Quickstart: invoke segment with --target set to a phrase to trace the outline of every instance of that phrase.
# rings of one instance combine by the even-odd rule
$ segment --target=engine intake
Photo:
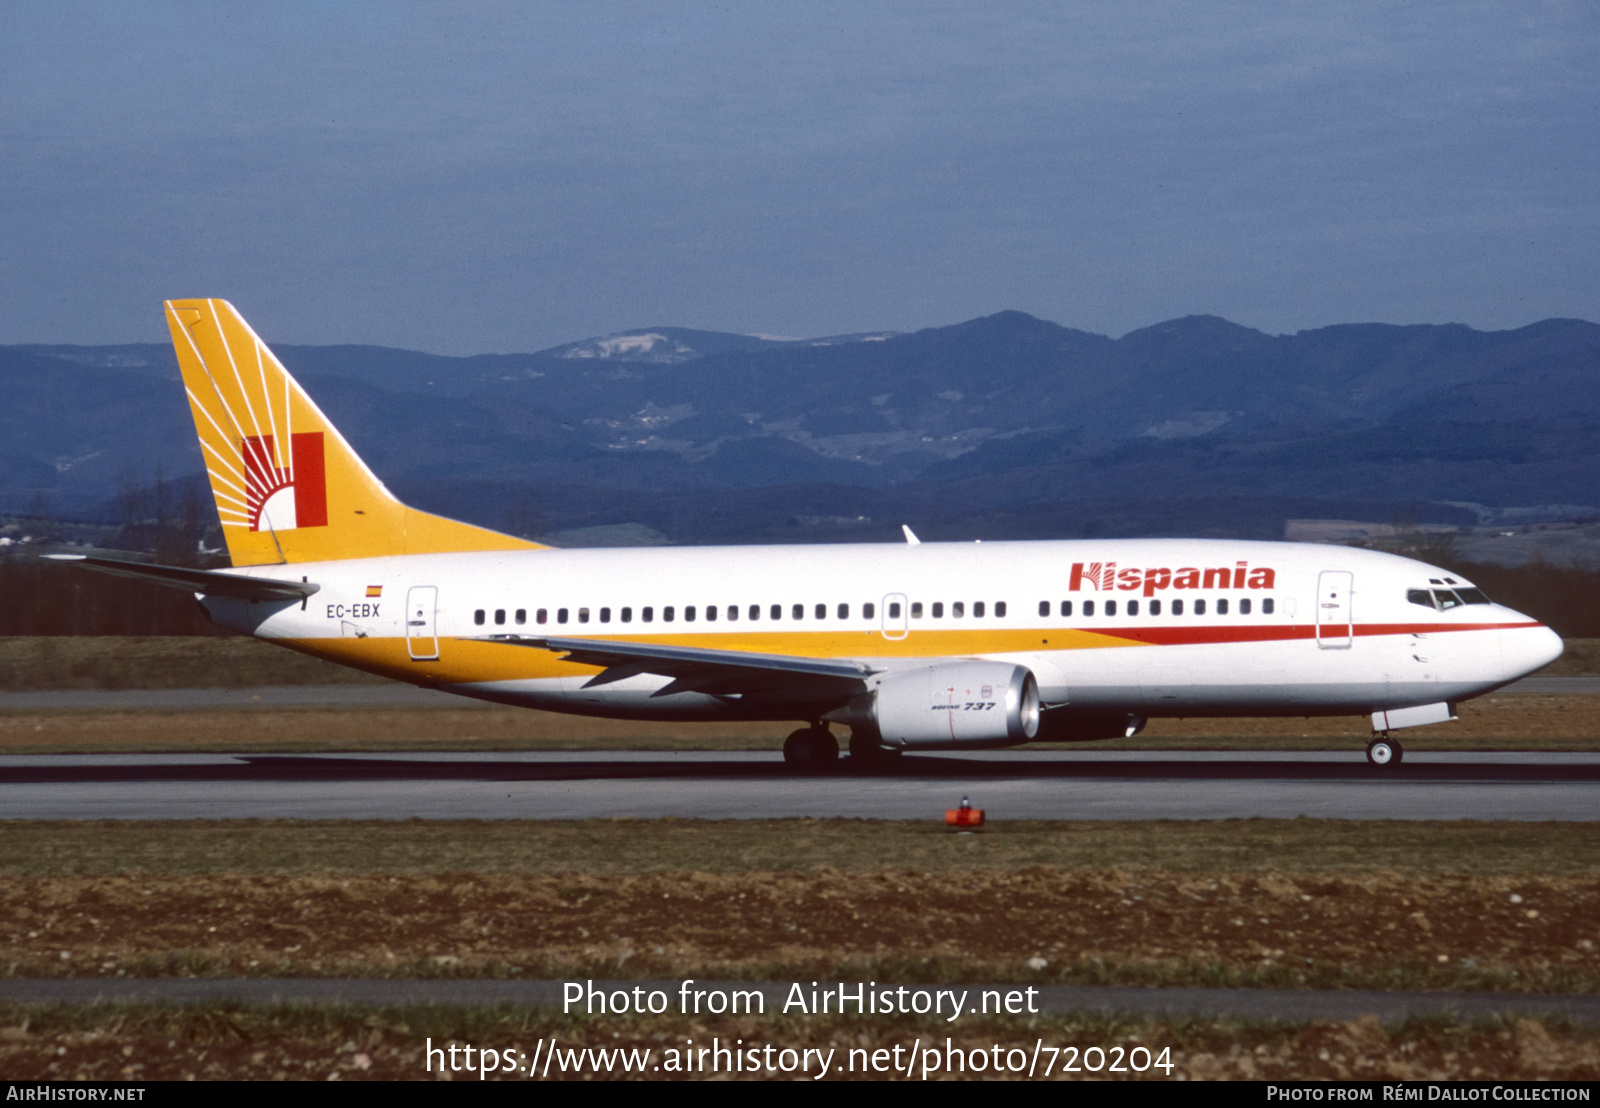
[[[885,745],[899,748],[1004,746],[1030,741],[1038,731],[1040,716],[1038,686],[1030,669],[1009,663],[973,661],[935,666],[924,669],[892,672],[883,675],[875,692],[853,704],[852,717],[876,729]]]

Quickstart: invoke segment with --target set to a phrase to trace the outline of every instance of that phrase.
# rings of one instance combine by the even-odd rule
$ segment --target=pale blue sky
[[[366,342],[452,353],[529,350],[608,331],[662,324],[800,336],[942,325],[1009,308],[1111,335],[1190,313],[1213,313],[1275,333],[1350,321],[1455,322],[1501,329],[1556,315],[1600,319],[1600,9],[1592,3],[923,3],[559,2],[226,4],[7,0],[0,8],[0,343],[164,341],[158,301],[169,296],[227,296],[272,341]]]

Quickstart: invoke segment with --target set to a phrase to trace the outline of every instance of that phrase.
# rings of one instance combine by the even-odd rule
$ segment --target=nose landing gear
[[[1379,767],[1398,766],[1403,760],[1403,748],[1399,741],[1389,737],[1386,733],[1373,736],[1366,747],[1366,756],[1369,764]]]

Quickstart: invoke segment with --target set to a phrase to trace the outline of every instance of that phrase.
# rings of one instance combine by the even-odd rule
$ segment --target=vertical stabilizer
[[[406,554],[541,548],[536,543],[411,509],[396,499],[381,483],[230,304],[218,299],[167,301],[166,312],[231,560],[235,566],[332,560]]]

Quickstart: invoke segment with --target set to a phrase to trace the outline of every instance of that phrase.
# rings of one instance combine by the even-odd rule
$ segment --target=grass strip
[[[1445,875],[1572,875],[1600,873],[1600,822],[1241,819],[1206,821],[1001,821],[976,834],[951,834],[941,823],[861,820],[689,820],[685,819],[560,821],[424,820],[395,821],[195,820],[149,821],[0,821],[0,873],[9,875],[180,874],[590,873],[749,872],[1011,871],[1030,866],[1139,872],[1246,873],[1272,871],[1339,874],[1381,872],[1413,877]]]

